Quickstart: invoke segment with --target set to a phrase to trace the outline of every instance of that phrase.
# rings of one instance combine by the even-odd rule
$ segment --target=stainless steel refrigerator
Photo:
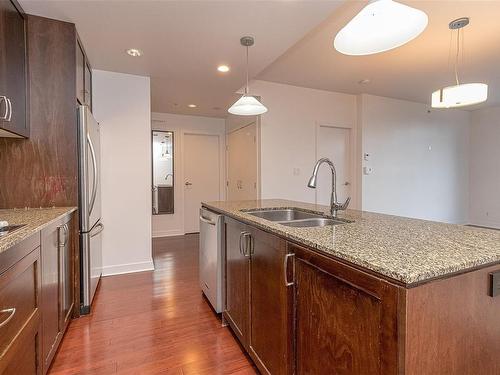
[[[86,105],[80,105],[78,109],[78,141],[79,163],[79,195],[80,235],[80,286],[81,314],[88,314],[102,273],[102,233],[104,226],[101,220],[100,166],[100,136],[99,125]]]

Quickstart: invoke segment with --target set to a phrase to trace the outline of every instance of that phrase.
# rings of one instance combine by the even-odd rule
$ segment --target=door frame
[[[225,175],[224,182],[225,198],[229,197],[229,183],[228,179],[229,173],[229,151],[228,147],[229,143],[229,135],[234,132],[244,128],[251,125],[255,122],[256,128],[256,154],[257,172],[256,181],[257,185],[256,188],[257,200],[261,200],[261,141],[260,143],[261,135],[261,116],[259,115],[255,117],[255,121],[251,121],[230,131],[226,131],[225,140]]]
[[[207,136],[217,137],[219,142],[219,167],[218,165],[219,173],[219,200],[225,200],[226,194],[226,190],[224,186],[226,180],[225,155],[226,144],[224,135],[208,132],[183,130],[180,133],[181,151],[182,153],[186,152],[186,144],[185,142],[186,136],[192,135]],[[180,195],[182,203],[182,230],[183,234],[186,234],[186,226],[185,219],[186,221],[185,202],[185,189],[184,185],[185,181],[185,158],[182,156],[180,163],[180,175],[178,179],[181,185],[181,195]]]
[[[348,136],[350,152],[350,158],[349,165],[351,180],[351,198],[352,200],[350,208],[359,209],[360,207],[360,203],[358,195],[358,177],[356,173],[356,168],[357,162],[356,157],[358,153],[357,150],[357,145],[355,141],[357,138],[357,132],[355,127],[348,124],[334,124],[316,121],[315,128],[315,157],[317,162],[319,155],[319,136],[320,128],[332,128],[346,130],[348,131]],[[317,204],[317,191],[315,188],[315,201]]]

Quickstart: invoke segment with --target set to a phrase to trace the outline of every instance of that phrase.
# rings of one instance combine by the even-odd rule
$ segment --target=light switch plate
[[[496,271],[498,272],[490,273],[490,295],[491,297],[495,297],[500,296],[500,271]]]

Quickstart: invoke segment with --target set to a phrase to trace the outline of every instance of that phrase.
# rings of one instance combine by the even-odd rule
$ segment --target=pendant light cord
[[[455,74],[456,84],[459,85],[460,83],[459,84],[458,66],[459,59],[460,41],[460,27],[457,31],[457,45],[456,50],[455,69]]]
[[[246,80],[245,95],[247,95],[249,91],[249,47],[247,44],[246,49]]]

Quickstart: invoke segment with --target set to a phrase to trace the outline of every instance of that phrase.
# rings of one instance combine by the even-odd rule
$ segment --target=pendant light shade
[[[245,94],[232,105],[228,110],[229,113],[236,115],[242,115],[246,116],[255,115],[259,115],[267,112],[267,108],[263,105],[253,96],[247,95]]]
[[[415,38],[424,31],[428,23],[428,18],[425,12],[391,0],[377,0],[371,2],[366,6],[343,28],[339,31],[334,40],[334,46],[337,51],[347,55],[368,55],[387,51],[398,47],[405,44]]]
[[[434,108],[458,108],[481,103],[487,100],[488,94],[488,85],[483,83],[468,83],[466,84],[460,83],[458,69],[460,52],[461,38],[460,30],[469,24],[469,18],[463,17],[458,19],[454,20],[449,23],[449,30],[457,30],[455,64],[455,77],[456,85],[445,87],[433,92],[431,98],[431,106]]]
[[[242,46],[246,47],[246,82],[245,91],[244,95],[239,98],[228,110],[229,113],[236,115],[249,116],[253,116],[263,114],[269,110],[258,100],[253,96],[249,95],[249,81],[248,64],[249,66],[248,48],[254,44],[254,37],[246,36],[239,39]]]
[[[462,107],[470,105],[478,104],[487,100],[488,92],[488,85],[481,83],[471,83],[467,84],[460,84],[443,88],[432,93],[432,108],[453,108]]]

